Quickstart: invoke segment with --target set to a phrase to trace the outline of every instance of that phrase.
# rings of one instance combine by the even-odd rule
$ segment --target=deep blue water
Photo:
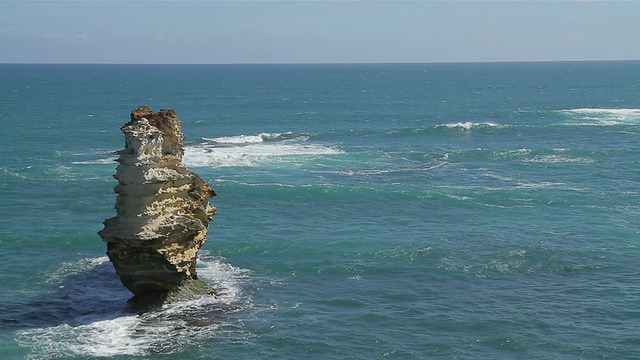
[[[302,359],[634,359],[640,351],[639,214],[640,61],[612,62],[324,65],[0,65],[0,324],[0,359]],[[129,112],[141,104],[177,110],[187,139],[184,162],[218,191],[212,202],[219,209],[201,253],[199,275],[222,290],[220,299],[174,304],[154,313],[138,314],[127,309],[128,291],[122,287],[105,255],[106,246],[96,234],[103,220],[114,215],[115,156],[125,141],[118,128],[128,121]],[[226,313],[228,305],[245,306],[245,312]]]

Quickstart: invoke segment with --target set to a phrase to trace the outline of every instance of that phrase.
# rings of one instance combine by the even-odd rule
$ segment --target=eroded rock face
[[[134,295],[131,301],[136,306],[158,305],[171,300],[174,295],[184,293],[186,287],[213,294],[213,290],[197,279],[196,260],[198,251],[206,239],[208,224],[217,209],[209,204],[209,198],[216,195],[213,189],[182,163],[184,136],[180,129],[181,123],[173,110],[152,111],[149,106],[142,106],[131,112],[131,120],[121,128],[125,136],[125,149],[120,151],[115,176],[119,183],[114,189],[117,194],[116,208],[117,215],[104,221],[105,228],[98,233],[107,244],[107,254],[122,282]]]

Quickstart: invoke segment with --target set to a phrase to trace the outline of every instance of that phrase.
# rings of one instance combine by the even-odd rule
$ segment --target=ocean
[[[640,141],[640,61],[587,62],[244,65],[84,65],[0,64],[0,359],[636,359],[640,353]],[[106,246],[97,235],[103,220],[115,215],[115,152],[125,147],[120,127],[128,121],[130,111],[140,105],[175,109],[186,137],[184,162],[218,192],[210,202],[219,209],[199,257],[198,276],[219,289],[220,297],[173,304],[149,313],[134,313],[125,302],[131,295],[121,284],[105,254]]]

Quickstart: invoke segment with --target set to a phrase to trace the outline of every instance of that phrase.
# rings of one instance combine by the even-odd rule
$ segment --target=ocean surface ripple
[[[388,359],[635,359],[640,351],[640,289],[638,279],[640,193],[638,185],[640,118],[640,62],[602,62],[552,63],[285,65],[0,65],[0,118],[5,126],[0,134],[0,270],[1,274],[0,353],[1,359]],[[211,202],[219,208],[199,260],[199,277],[220,289],[220,297],[173,304],[145,314],[127,308],[128,291],[119,283],[97,234],[102,220],[113,215],[115,154],[123,145],[119,127],[127,121],[130,110],[142,104],[177,110],[187,137],[184,161],[219,193]]]

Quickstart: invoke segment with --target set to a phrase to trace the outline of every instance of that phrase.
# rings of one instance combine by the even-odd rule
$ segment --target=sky
[[[217,64],[268,63],[363,63],[613,60],[640,59],[640,1],[625,2],[584,0],[544,1],[211,1],[12,1],[0,0],[0,63],[210,63]]]

